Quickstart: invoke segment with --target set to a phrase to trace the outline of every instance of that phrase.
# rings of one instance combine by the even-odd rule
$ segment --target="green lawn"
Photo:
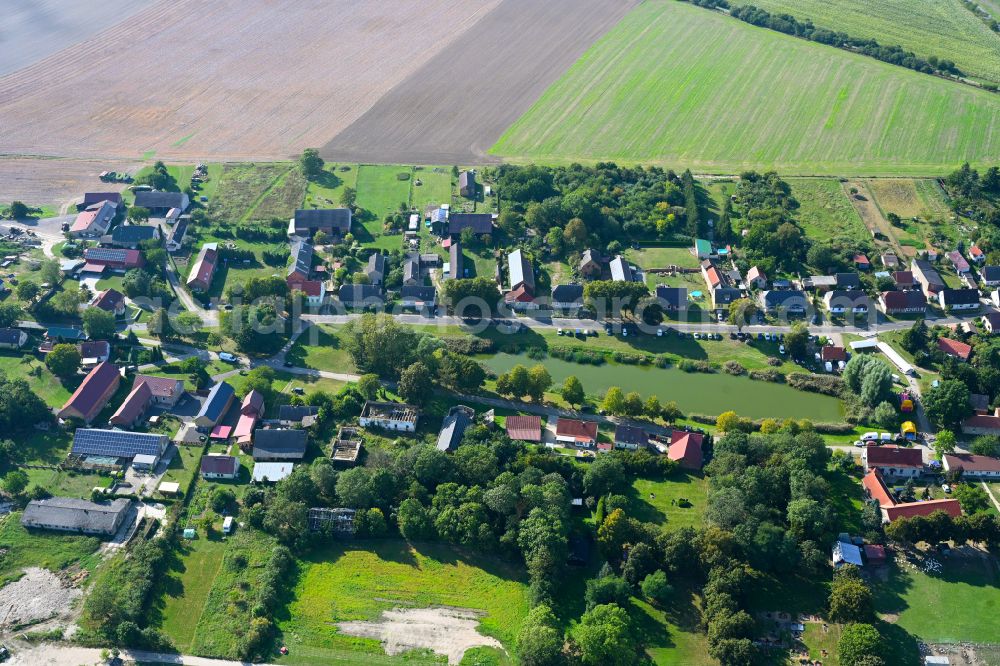
[[[730,173],[749,168],[772,168],[790,176],[865,172],[871,175],[930,174],[948,172],[964,160],[992,164],[1000,155],[1000,99],[996,95],[836,49],[749,25],[715,12],[673,1],[652,0],[638,6],[584,54],[494,145],[490,153],[517,160],[559,162],[611,160],[644,162]]]
[[[203,450],[202,446],[179,446],[177,451],[174,455],[168,468],[161,481],[168,482],[178,482],[180,486],[180,495],[186,494],[191,483],[198,473]]]
[[[335,627],[338,621],[378,619],[383,611],[402,606],[419,608],[440,605],[477,609],[485,612],[480,624],[480,631],[501,641],[508,650],[512,648],[517,629],[530,608],[522,569],[502,561],[462,552],[443,544],[418,544],[412,547],[399,539],[378,541],[358,541],[347,545],[334,543],[311,551],[301,563],[299,580],[288,608],[288,616],[279,620],[284,642],[290,649],[289,663],[328,664],[346,651],[357,651],[357,663],[382,663],[374,655],[384,654],[377,641],[341,635]]]
[[[452,181],[451,168],[444,166],[431,167],[431,166],[416,168],[413,174],[414,182],[412,190],[412,206],[422,214],[425,206],[430,205],[449,204],[452,198]],[[416,180],[420,180],[422,185],[416,186]]]
[[[930,574],[899,565],[892,565],[888,580],[875,586],[877,612],[898,616],[895,623],[921,640],[931,642],[971,642],[994,643],[1000,635],[1000,591],[994,563],[986,559],[953,557],[940,559],[944,569],[938,574]]]
[[[893,0],[889,2],[868,2],[860,0],[754,0],[753,4],[768,11],[791,14],[801,20],[810,19],[820,28],[844,32],[856,37],[877,39],[884,46],[899,45],[923,58],[934,56],[953,60],[963,72],[973,77],[1000,83],[1000,37],[957,0],[940,0],[933,2],[922,0]]]
[[[33,391],[51,407],[62,407],[83,378],[83,374],[65,381],[65,383],[56,377],[46,368],[44,364],[32,355],[30,364],[23,362],[26,355],[11,355],[11,352],[3,352],[0,356],[0,371],[4,372],[9,378],[21,378],[26,380]]]
[[[841,238],[855,243],[867,240],[871,236],[862,220],[847,196],[840,182],[834,179],[809,179],[791,179],[792,195],[800,204],[798,215],[802,228],[811,239],[818,240]]]
[[[21,512],[15,512],[8,515],[0,520],[0,545],[5,551],[0,561],[0,586],[20,577],[22,570],[27,567],[41,567],[57,572],[70,566],[77,565],[92,571],[100,561],[97,551],[101,543],[97,538],[42,530],[28,530],[20,524]]]
[[[628,249],[625,253],[625,258],[642,268],[662,268],[673,265],[688,268],[699,268],[700,263],[696,256],[692,253],[689,247],[645,247],[638,249]],[[695,273],[694,277],[703,283],[700,273]]]
[[[355,235],[359,241],[367,245],[384,249],[396,249],[400,247],[402,234],[384,234],[383,229],[383,219],[387,214],[399,212],[401,203],[409,206],[413,171],[412,167],[393,165],[362,165],[358,168],[357,181],[357,205],[365,211],[362,221],[364,229],[354,228]],[[402,173],[410,175],[406,180],[400,180],[397,176]]]
[[[686,527],[700,527],[707,504],[708,482],[702,475],[679,472],[665,480],[635,479],[632,485],[632,514],[640,520],[664,525],[671,530]],[[682,507],[678,502],[682,498],[688,500],[689,506]]]
[[[176,551],[164,584],[166,591],[162,601],[162,607],[158,609],[161,619],[159,628],[170,638],[176,648],[182,652],[189,653],[192,647],[197,626],[210,591],[221,567],[227,544],[223,541],[201,538],[183,541]]]
[[[208,171],[208,180],[203,183],[200,189],[192,199],[199,200],[203,195],[211,201],[215,194],[223,172],[223,164],[217,163],[206,163]],[[192,164],[168,164],[167,169],[169,174],[173,176],[176,181],[178,188],[182,191],[188,187],[196,165]],[[123,191],[123,198],[130,204],[134,201],[134,193],[127,189]],[[144,175],[152,171],[151,164],[137,172],[136,176]],[[176,145],[181,145],[189,137],[182,137]]]
[[[300,337],[286,355],[287,359],[291,361],[297,366],[334,372],[353,373],[357,370],[349,353],[344,349],[343,344],[337,333],[337,328],[321,325],[312,327],[304,333]]]
[[[356,188],[358,170],[357,165],[326,164],[322,176],[308,182],[304,204],[304,208],[331,208],[340,207],[340,197],[345,187]],[[346,171],[341,167],[347,167]]]

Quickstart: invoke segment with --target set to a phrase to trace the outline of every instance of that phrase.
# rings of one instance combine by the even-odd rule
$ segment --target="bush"
[[[785,380],[785,376],[777,370],[769,369],[762,369],[760,370],[753,370],[749,372],[749,377],[754,380],[776,383],[783,383]]]
[[[664,603],[670,596],[672,589],[667,580],[666,574],[662,570],[658,570],[645,577],[641,584],[641,589],[644,597],[651,602],[658,604]]]
[[[747,374],[747,370],[740,362],[731,359],[724,364],[723,369],[726,373],[736,376],[741,376]]]
[[[492,353],[496,352],[496,346],[495,341],[469,336],[458,338],[448,338],[444,339],[445,347],[450,351],[457,354],[468,355]]]
[[[682,371],[690,373],[714,373],[716,370],[709,362],[701,360],[695,361],[688,359],[682,359],[677,366]]]
[[[845,384],[841,378],[827,375],[816,375],[801,373],[792,373],[787,376],[787,381],[790,386],[799,390],[818,393],[836,397],[840,397],[843,392]]]

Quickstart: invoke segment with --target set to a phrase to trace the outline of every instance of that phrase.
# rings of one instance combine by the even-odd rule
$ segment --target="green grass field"
[[[800,204],[798,215],[802,228],[811,239],[824,240],[834,238],[843,238],[857,241],[870,238],[870,234],[838,181],[833,179],[820,179],[809,178],[790,180],[793,195]]]
[[[352,651],[357,653],[357,663],[382,663],[382,648],[375,640],[340,635],[335,626],[338,621],[378,619],[383,611],[398,607],[426,607],[440,605],[477,609],[485,612],[480,624],[480,632],[497,638],[510,650],[520,623],[529,609],[524,573],[520,568],[500,561],[462,553],[444,544],[419,544],[413,547],[400,540],[357,541],[348,545],[333,544],[313,550],[301,563],[299,580],[288,608],[288,616],[279,620],[279,627],[290,650],[288,663],[328,664]]]
[[[788,175],[815,175],[847,172],[879,175],[946,173],[964,160],[985,164],[1000,158],[1000,96],[746,24],[719,14],[678,2],[652,1],[641,4],[585,53],[499,140],[490,152],[516,160],[560,162],[608,160],[649,162],[729,173],[748,168],[774,168]]]
[[[383,234],[383,219],[387,214],[399,212],[401,202],[409,205],[413,168],[408,166],[384,165],[362,165],[358,168],[357,181],[357,205],[367,213],[362,223],[369,237],[362,235],[356,224],[354,230],[358,240],[367,245],[384,249],[397,249],[401,242],[401,234]],[[407,180],[401,180],[396,176],[401,173],[411,174]]]
[[[194,641],[196,629],[213,583],[221,568],[227,542],[202,538],[185,542],[178,548],[173,565],[170,569],[165,581],[166,593],[159,611],[161,619],[160,629],[171,639],[175,647],[183,652],[189,652]]]
[[[976,557],[953,556],[942,560],[943,569],[941,573],[932,575],[907,567],[895,566],[891,568],[888,580],[875,586],[876,611],[899,616],[895,623],[920,639],[929,642],[968,642],[994,643],[1000,635],[1000,590],[997,586],[998,580],[992,562]]]
[[[357,183],[357,176],[358,170],[357,165],[326,164],[322,176],[308,182],[304,204],[304,208],[323,208],[340,207],[340,197],[343,191],[347,187],[355,188]],[[347,171],[340,168],[347,166]]]
[[[82,380],[83,376],[70,379],[64,383],[53,375],[42,362],[35,358],[29,363],[23,362],[24,355],[11,355],[9,351],[0,356],[0,371],[4,372],[9,378],[21,378],[27,381],[32,390],[51,407],[60,407],[68,400],[72,393]]]
[[[26,567],[41,567],[56,572],[76,564],[91,571],[101,559],[97,553],[100,543],[98,538],[39,530],[28,530],[20,524],[21,512],[16,512],[7,515],[0,523],[0,545],[5,551],[0,561],[0,585],[20,577],[22,569]]]
[[[810,19],[819,27],[847,33],[856,37],[877,39],[882,46],[899,45],[924,58],[936,56],[940,59],[951,59],[967,76],[1000,83],[1000,37],[957,0],[893,0],[889,2],[872,2],[864,0],[755,0],[752,4],[772,12],[788,13],[800,19]]]
[[[664,525],[670,530],[686,527],[697,527],[701,525],[704,512],[707,506],[708,482],[703,476],[684,473],[678,473],[665,480],[635,479],[632,485],[634,493],[630,498],[632,502],[631,514],[640,520]],[[688,500],[690,506],[682,507],[676,502],[682,498]]]

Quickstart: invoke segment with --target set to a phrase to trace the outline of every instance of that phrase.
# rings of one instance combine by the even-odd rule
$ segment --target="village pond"
[[[664,369],[653,366],[626,365],[609,362],[602,365],[580,364],[550,357],[536,361],[527,356],[501,353],[479,359],[485,366],[498,374],[509,370],[519,363],[529,367],[540,362],[547,368],[553,379],[555,390],[569,376],[574,375],[580,379],[588,396],[602,395],[610,386],[620,386],[624,392],[637,391],[644,397],[655,395],[663,402],[675,401],[683,412],[715,415],[731,410],[750,418],[784,418],[807,419],[817,422],[838,422],[843,420],[842,405],[836,397],[801,391],[784,384],[766,382],[720,372],[712,373],[686,372],[674,367]]]

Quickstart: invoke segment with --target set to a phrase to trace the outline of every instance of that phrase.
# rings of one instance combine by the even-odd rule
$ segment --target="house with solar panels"
[[[137,469],[154,469],[167,447],[168,437],[164,434],[131,432],[122,430],[78,428],[74,434],[71,456],[78,458],[84,465],[105,466],[131,466]]]

